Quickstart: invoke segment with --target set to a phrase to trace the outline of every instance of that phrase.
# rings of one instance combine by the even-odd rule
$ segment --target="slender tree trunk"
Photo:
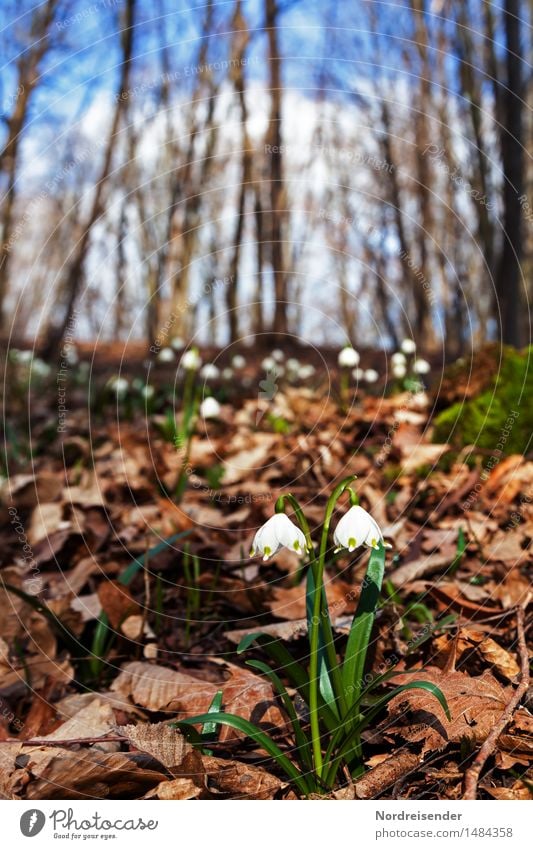
[[[274,281],[275,304],[272,329],[274,333],[282,335],[287,332],[287,304],[286,277],[284,265],[283,234],[284,208],[283,160],[282,151],[282,97],[281,64],[278,35],[278,11],[277,0],[265,0],[265,13],[269,52],[269,84],[271,100],[270,122],[268,136],[270,147],[270,183],[271,225],[270,229],[272,270]]]
[[[130,76],[134,33],[136,0],[125,0],[125,20],[122,32],[122,59],[120,83],[113,119],[106,146],[102,167],[96,184],[90,213],[75,251],[74,256],[68,268],[63,289],[65,300],[65,305],[58,323],[51,323],[42,353],[44,357],[50,359],[59,348],[82,287],[84,266],[89,246],[92,228],[103,212],[103,191],[109,177],[117,135],[127,94]]]
[[[17,97],[12,115],[7,121],[8,133],[6,144],[0,154],[0,172],[6,175],[6,189],[0,214],[1,241],[0,248],[0,329],[4,329],[6,317],[4,313],[9,281],[9,271],[12,249],[13,227],[13,216],[16,197],[16,179],[21,138],[26,121],[28,109],[32,94],[39,82],[39,66],[50,46],[50,30],[52,26],[58,0],[47,0],[42,11],[36,11],[33,16],[30,37],[31,47],[20,56],[17,62]]]
[[[521,262],[523,250],[521,198],[524,184],[523,145],[523,97],[524,93],[522,61],[520,6],[518,0],[505,0],[503,17],[506,40],[506,64],[507,76],[505,97],[502,97],[505,122],[502,127],[501,138],[502,162],[504,179],[503,188],[503,216],[504,240],[497,274],[495,316],[500,327],[503,344],[520,346],[521,284]]]

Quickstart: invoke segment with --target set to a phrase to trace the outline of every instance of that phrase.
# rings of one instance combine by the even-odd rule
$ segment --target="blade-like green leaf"
[[[219,690],[215,695],[208,709],[208,715],[213,713],[217,714],[221,712],[223,696],[222,690]],[[216,723],[207,721],[203,724],[201,731],[201,736],[203,740],[210,738],[216,733],[217,729]]]
[[[209,722],[228,726],[244,733],[271,756],[304,796],[308,796],[311,791],[306,778],[294,765],[269,736],[246,719],[232,714],[220,713],[222,714],[204,714],[171,724],[185,731],[188,726]]]
[[[342,681],[348,709],[356,702],[362,689],[362,682],[367,652],[382,584],[385,566],[385,547],[381,541],[378,549],[372,549],[356,612],[352,624],[347,644],[342,672]]]
[[[298,752],[303,763],[308,770],[312,770],[312,756],[309,742],[303,730],[292,701],[287,691],[279,677],[268,665],[261,661],[257,660],[249,660],[247,665],[260,671],[268,677],[282,700],[284,707],[292,726]]]

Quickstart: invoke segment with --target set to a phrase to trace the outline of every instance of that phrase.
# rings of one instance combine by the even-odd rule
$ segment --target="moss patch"
[[[488,450],[501,450],[503,454],[526,453],[530,446],[533,430],[533,347],[520,351],[506,347],[501,350],[501,362],[488,387],[476,396],[462,403],[458,402],[439,413],[434,422],[434,443],[449,442],[457,446],[472,444]]]

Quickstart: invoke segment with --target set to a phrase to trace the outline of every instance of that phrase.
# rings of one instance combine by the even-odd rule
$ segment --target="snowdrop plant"
[[[359,506],[352,485],[355,475],[342,480],[328,499],[319,535],[318,547],[314,545],[303,509],[292,494],[283,494],[277,500],[274,515],[256,532],[251,553],[268,560],[284,547],[308,559],[306,591],[307,625],[309,644],[309,664],[305,666],[294,658],[281,640],[260,632],[247,635],[240,644],[237,652],[242,653],[254,645],[262,648],[276,668],[260,660],[250,660],[247,664],[269,678],[291,724],[294,741],[291,756],[281,749],[272,737],[248,720],[223,710],[221,693],[217,694],[209,712],[174,724],[187,734],[194,743],[202,746],[205,729],[225,725],[243,732],[270,755],[303,797],[329,793],[336,785],[340,771],[348,769],[355,778],[364,771],[361,735],[364,729],[375,720],[389,700],[406,690],[417,688],[430,692],[439,702],[449,719],[448,705],[440,689],[430,682],[417,680],[375,694],[395,673],[391,671],[373,678],[365,669],[385,567],[386,544],[381,530],[369,513]],[[341,498],[349,495],[349,508],[337,524],[333,536],[336,549],[350,552],[365,544],[371,551],[357,606],[344,651],[338,655],[327,599],[324,578],[333,514]],[[282,676],[305,703],[306,709],[297,711]],[[285,512],[288,507],[294,513],[294,522]]]

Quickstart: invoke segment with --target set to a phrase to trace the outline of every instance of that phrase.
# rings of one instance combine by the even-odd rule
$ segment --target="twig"
[[[475,800],[477,796],[478,783],[481,772],[487,760],[494,751],[499,737],[511,720],[515,710],[526,693],[529,686],[529,660],[525,637],[524,620],[524,607],[519,605],[516,609],[517,627],[518,649],[521,666],[519,683],[499,720],[494,726],[479,750],[473,762],[465,774],[463,800]]]

